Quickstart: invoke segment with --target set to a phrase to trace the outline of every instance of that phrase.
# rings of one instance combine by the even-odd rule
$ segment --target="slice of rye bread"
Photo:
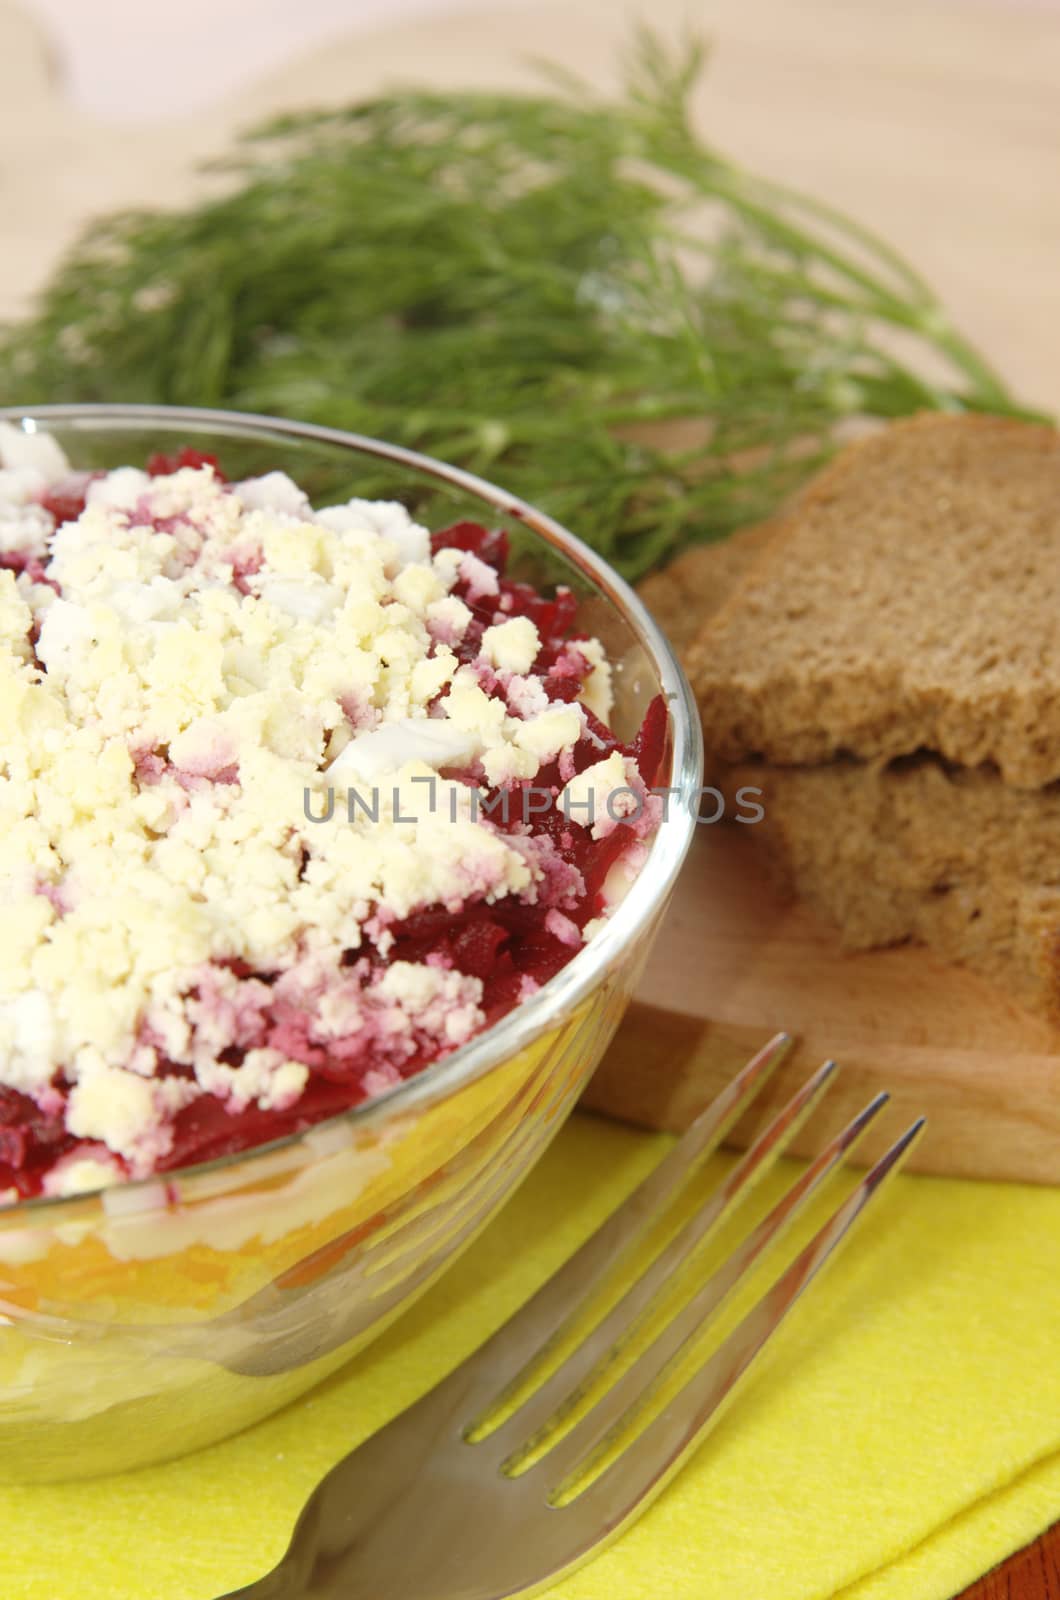
[[[815,768],[746,763],[728,767],[708,757],[708,777],[731,797],[744,785],[762,790],[765,815],[752,834],[776,886],[786,895],[805,899],[823,918],[837,926],[846,948],[864,949],[913,940],[929,944],[947,959],[966,963],[1002,982],[1015,996],[1060,1021],[1060,784],[1036,791],[1010,788],[990,767],[967,771],[926,755],[882,763],[839,759]],[[763,527],[742,531],[722,545],[697,548],[661,574],[644,581],[639,590],[666,627],[671,596],[696,595],[700,610],[724,605],[763,553]]]
[[[929,755],[879,765],[841,759],[818,767],[779,767],[749,763],[721,769],[715,780],[727,795],[750,785],[761,791],[762,821],[749,830],[775,884],[785,894],[802,899],[838,929],[845,948],[866,949],[913,940],[1002,981],[1022,1001],[1060,1021],[1060,784],[1033,791],[1005,785],[993,768],[955,769]]]
[[[754,558],[766,549],[777,532],[778,521],[771,520],[747,528],[721,542],[695,546],[668,566],[644,578],[637,586],[638,593],[662,628],[682,659],[686,660],[689,648],[706,621],[716,613],[736,588]]]
[[[818,763],[842,754],[888,759],[925,748],[967,768],[993,762],[1010,784],[1034,788],[1060,778],[1060,434],[1051,428],[995,418],[930,416],[897,423],[847,448],[804,490],[747,576],[695,638],[685,658],[702,711],[707,744],[728,762],[757,756],[774,763]]]

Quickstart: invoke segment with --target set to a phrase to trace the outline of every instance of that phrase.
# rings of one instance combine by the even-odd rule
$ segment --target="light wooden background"
[[[378,0],[308,0],[304,7],[248,6],[248,0],[211,0],[209,24],[197,20],[207,0],[187,0],[180,39],[167,30],[162,8],[139,3],[135,30],[121,21],[133,0],[31,0],[37,15],[0,0],[0,316],[23,304],[79,221],[104,207],[187,195],[194,160],[221,149],[233,128],[283,105],[344,99],[402,77],[445,83],[524,83],[531,77],[524,55],[553,54],[602,85],[613,80],[615,59],[637,9],[660,27],[676,29],[689,19],[715,39],[715,60],[699,107],[703,125],[722,146],[780,178],[804,185],[884,231],[932,277],[958,315],[1028,398],[1060,408],[1060,11],[1055,0],[656,0],[640,6],[607,0],[508,0],[380,25]],[[195,110],[173,116],[173,80],[193,61],[189,94]],[[276,16],[282,9],[297,16],[309,49],[301,54]],[[436,13],[441,0],[395,0],[387,15],[419,6]],[[237,90],[235,79],[265,67],[283,50],[287,59]],[[95,114],[73,107],[61,84],[66,84]],[[144,64],[155,37],[157,64]]]

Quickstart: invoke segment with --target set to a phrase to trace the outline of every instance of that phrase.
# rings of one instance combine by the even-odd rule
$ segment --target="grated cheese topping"
[[[475,789],[528,779],[576,744],[586,723],[580,704],[553,704],[531,672],[541,644],[533,621],[498,611],[472,663],[456,656],[473,614],[452,590],[459,581],[471,603],[497,595],[497,572],[470,552],[440,549],[400,504],[359,501],[317,510],[282,472],[228,485],[207,465],[155,475],[127,466],[92,479],[81,515],[60,525],[41,503],[50,487],[77,479],[54,441],[0,424],[0,901],[0,1084],[30,1097],[82,1143],[45,1176],[45,1192],[66,1193],[152,1173],[170,1148],[174,1117],[204,1094],[218,1096],[232,1109],[283,1109],[298,1101],[316,1058],[371,1053],[370,1091],[398,1082],[403,1061],[463,1044],[483,1023],[482,980],[435,964],[359,960],[386,952],[389,926],[425,905],[457,909],[469,898],[536,900],[548,878],[543,851],[476,814]],[[596,641],[578,642],[589,673],[584,701],[602,718],[610,707],[608,662]],[[341,803],[346,785],[375,786],[376,812]],[[582,937],[570,919],[555,921],[565,941]],[[629,777],[621,762],[605,774],[610,786]],[[267,1044],[259,1043],[264,1012],[273,1018]]]

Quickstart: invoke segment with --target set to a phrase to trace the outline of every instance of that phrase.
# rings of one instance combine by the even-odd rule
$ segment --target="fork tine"
[[[691,1172],[715,1150],[779,1064],[791,1046],[791,1037],[782,1031],[773,1037],[695,1120],[661,1162],[581,1246],[475,1354],[475,1386],[468,1396],[470,1406],[479,1410],[495,1397],[556,1334],[618,1260],[631,1251],[684,1184]]]
[[[513,1444],[522,1445],[569,1400],[575,1397],[585,1379],[626,1339],[672,1275],[730,1211],[750,1193],[755,1181],[764,1175],[819,1101],[835,1070],[835,1062],[825,1062],[780,1111],[722,1182],[600,1321],[556,1369],[505,1421],[488,1435],[492,1449],[509,1450]],[[546,1352],[548,1345],[535,1351],[532,1362],[508,1382],[496,1402],[503,1403]]]
[[[535,1465],[555,1480],[591,1452],[629,1412],[678,1354],[702,1332],[752,1265],[776,1243],[826,1179],[847,1156],[888,1101],[887,1093],[878,1094],[825,1148],[765,1216],[585,1416]],[[607,1353],[598,1371],[588,1375],[581,1392],[606,1368]],[[560,1407],[560,1416],[576,1396]]]
[[[576,1499],[611,1529],[650,1504],[709,1430],[746,1372],[802,1294],[832,1256],[889,1177],[893,1175],[923,1130],[925,1119],[920,1117],[871,1169],[842,1204],[717,1349],[637,1438],[634,1447],[619,1455]],[[578,1482],[607,1443],[579,1457],[552,1490],[553,1500]],[[616,1426],[616,1433],[632,1415],[629,1410]]]

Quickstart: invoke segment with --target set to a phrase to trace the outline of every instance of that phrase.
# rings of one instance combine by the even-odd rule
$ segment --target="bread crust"
[[[777,522],[767,547],[689,645],[686,662],[701,708],[707,745],[728,762],[760,757],[777,764],[815,764],[849,753],[867,759],[894,758],[925,748],[967,767],[993,762],[1010,784],[1033,788],[1060,779],[1060,435],[1052,428],[1004,419],[931,415],[902,422],[847,447]]]
[[[746,784],[762,789],[763,820],[753,828],[754,841],[778,889],[804,900],[838,929],[845,947],[861,950],[914,940],[987,974],[1032,1007],[1060,1023],[1060,782],[1020,785],[1005,781],[996,762],[956,763],[928,749],[900,755],[889,750],[887,716],[881,716],[878,737],[884,749],[866,758],[838,753],[824,740],[825,758],[795,763],[750,758],[734,712],[740,696],[727,692],[727,681],[746,675],[757,635],[748,623],[783,567],[783,546],[796,537],[815,506],[846,494],[872,440],[853,446],[819,476],[786,515],[736,535],[723,545],[700,547],[641,585],[641,592],[676,642],[699,689],[708,739],[707,773],[731,798]],[[1053,459],[1058,447],[1053,430],[988,419],[930,417],[895,425],[887,434],[944,435],[954,427],[992,450],[1015,433],[1021,449]],[[979,748],[985,736],[982,729],[968,747]],[[998,715],[989,701],[978,714]],[[799,662],[792,646],[791,672]],[[689,618],[700,620],[694,636]]]
[[[780,524],[776,518],[747,528],[720,542],[694,546],[665,568],[649,575],[638,584],[638,593],[683,659],[706,621],[717,613],[742,580],[751,564],[767,552]]]
[[[719,769],[715,776],[729,797],[746,784],[758,787],[764,815],[752,833],[775,884],[786,894],[804,901],[839,930],[844,947],[856,951],[912,941],[929,945],[947,959],[968,965],[998,980],[1030,1006],[1060,1021],[1060,784],[1032,792],[1004,785],[994,770],[952,768],[931,755],[885,764],[867,764],[848,759],[811,768],[747,764]]]

